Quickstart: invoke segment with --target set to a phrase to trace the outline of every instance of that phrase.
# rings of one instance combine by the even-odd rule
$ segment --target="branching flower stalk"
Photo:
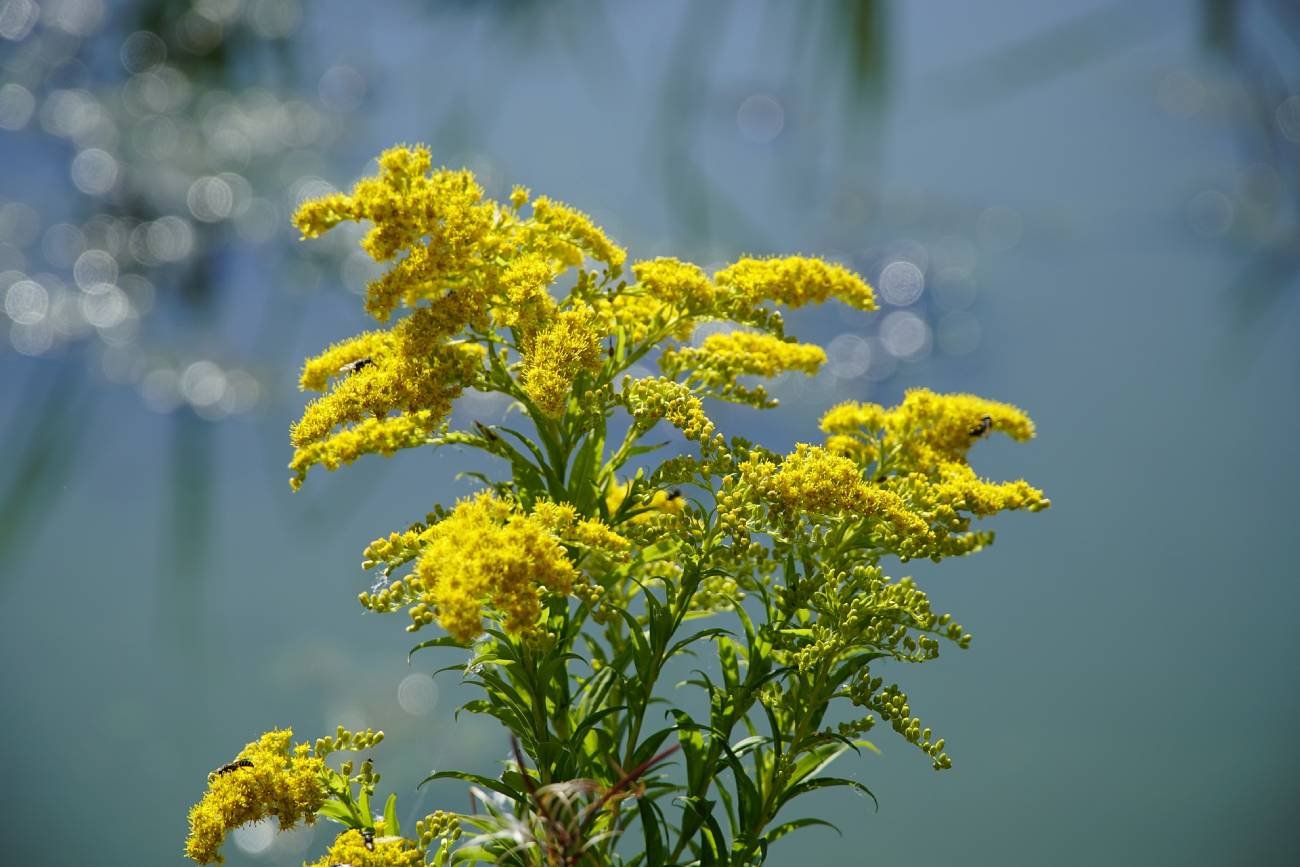
[[[290,748],[288,732],[270,732],[212,775],[208,792],[192,812],[187,854],[200,864],[218,861],[225,833],[245,822],[275,816],[283,827],[325,816],[344,828],[318,864],[739,865],[761,864],[780,837],[824,821],[791,815],[792,803],[810,791],[843,786],[875,798],[860,781],[826,773],[845,753],[875,748],[861,737],[881,721],[922,752],[936,771],[952,766],[944,742],[914,714],[908,694],[884,677],[891,663],[933,661],[944,643],[966,648],[972,637],[948,614],[938,614],[914,579],[886,577],[881,562],[969,555],[994,539],[972,522],[1006,510],[1047,508],[1049,501],[1025,481],[994,482],[979,477],[967,460],[971,447],[991,433],[1029,440],[1034,426],[1019,408],[974,396],[912,389],[895,408],[848,401],[821,418],[822,439],[783,455],[715,428],[704,401],[728,401],[767,411],[777,404],[758,379],[816,373],[826,354],[785,334],[782,309],[834,301],[865,311],[876,307],[870,286],[840,265],[808,257],[745,258],[712,274],[670,257],[634,262],[581,212],[517,186],[506,203],[490,200],[469,172],[433,168],[427,149],[398,147],[380,156],[378,173],[346,193],[306,202],[294,219],[306,239],[347,220],[370,223],[362,248],[390,269],[368,287],[365,309],[385,326],[339,343],[303,364],[301,387],[319,393],[292,429],[294,489],[313,471],[412,448],[470,447],[499,459],[499,474],[473,473],[483,489],[367,546],[362,564],[378,578],[358,599],[373,613],[405,613],[408,631],[438,630],[414,649],[470,654],[463,678],[483,691],[462,710],[496,718],[514,740],[516,756],[494,776],[445,769],[428,776],[468,782],[483,812],[431,814],[403,838],[391,795],[379,816],[369,806],[379,778],[370,763],[329,765],[334,751],[372,746],[382,733],[347,733]],[[519,426],[452,422],[452,407],[467,389],[504,395],[522,411]],[[697,343],[690,338],[705,323],[712,334]],[[682,685],[667,678],[694,664]]]

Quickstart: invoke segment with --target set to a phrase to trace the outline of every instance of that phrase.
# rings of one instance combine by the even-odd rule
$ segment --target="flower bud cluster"
[[[624,380],[621,400],[639,427],[647,431],[661,419],[680,430],[686,438],[700,442],[702,450],[708,445],[717,452],[725,448],[725,440],[717,434],[714,425],[705,413],[701,401],[688,386],[662,377],[650,377],[635,379],[629,377]]]
[[[385,737],[384,732],[369,729],[353,732],[340,725],[333,736],[325,736],[316,740],[313,747],[313,751],[316,756],[323,759],[334,752],[343,751],[360,751],[368,749],[380,743]]]
[[[416,822],[416,831],[420,848],[426,850],[430,849],[435,841],[441,839],[454,841],[460,838],[462,830],[460,817],[456,814],[444,811],[437,811]]]
[[[949,769],[952,763],[947,753],[943,751],[945,742],[942,738],[935,740],[931,728],[923,728],[919,718],[912,716],[907,696],[895,683],[882,689],[880,678],[870,679],[863,677],[853,685],[855,704],[866,705],[878,713],[882,721],[888,722],[895,731],[931,757],[933,769],[938,770]]]

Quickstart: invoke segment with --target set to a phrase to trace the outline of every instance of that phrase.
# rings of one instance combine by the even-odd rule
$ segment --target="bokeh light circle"
[[[421,673],[413,673],[403,678],[398,687],[397,699],[400,706],[405,712],[413,716],[424,717],[431,715],[438,705],[438,687],[429,675]]]
[[[907,306],[917,301],[925,289],[925,277],[921,268],[911,261],[901,260],[891,262],[885,266],[880,275],[878,288],[883,298],[889,303],[896,306]]]
[[[73,182],[79,190],[89,195],[102,195],[110,191],[115,184],[118,176],[118,164],[115,158],[105,150],[98,148],[89,148],[78,153],[72,162],[70,172]]]
[[[842,379],[854,379],[865,375],[870,367],[871,361],[871,350],[867,340],[856,334],[844,333],[833,338],[826,347],[827,359],[827,369],[836,377]]]
[[[31,92],[21,84],[10,82],[0,86],[0,129],[13,130],[19,130],[26,126],[35,110],[35,98]]]
[[[785,122],[784,108],[776,98],[768,94],[760,93],[751,95],[741,102],[737,112],[736,123],[741,135],[752,142],[767,143],[778,137],[783,130]]]
[[[880,338],[891,355],[904,360],[917,360],[928,355],[931,348],[931,334],[929,326],[925,320],[916,314],[909,311],[895,311],[886,316],[880,325]]]
[[[44,286],[34,280],[26,279],[17,281],[10,285],[4,294],[4,310],[11,320],[20,325],[34,325],[44,320],[49,310],[50,302],[48,293]]]

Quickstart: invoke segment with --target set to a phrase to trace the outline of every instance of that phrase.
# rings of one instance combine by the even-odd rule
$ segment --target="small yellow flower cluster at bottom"
[[[383,835],[383,822],[378,822],[372,844],[373,848],[369,848],[362,833],[354,829],[346,830],[337,837],[323,857],[308,867],[326,867],[343,864],[353,867],[416,867],[425,863],[424,852],[412,841],[402,837]]]
[[[189,813],[190,833],[186,842],[186,856],[201,864],[224,861],[219,851],[227,833],[244,824],[270,817],[278,818],[282,831],[291,828],[299,821],[313,822],[326,797],[320,778],[325,763],[311,755],[308,744],[299,744],[290,749],[292,729],[270,731],[242,750],[235,761],[211,775],[209,789]]]

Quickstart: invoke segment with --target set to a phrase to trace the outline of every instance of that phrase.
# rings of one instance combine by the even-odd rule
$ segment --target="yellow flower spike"
[[[638,284],[649,296],[660,303],[695,313],[700,313],[711,310],[715,302],[716,289],[704,271],[695,265],[672,258],[665,257],[635,263],[632,268]]]
[[[599,369],[603,359],[601,339],[603,335],[598,326],[599,319],[590,308],[584,308],[562,311],[549,326],[539,333],[524,355],[521,376],[523,390],[544,414],[553,418],[563,415],[575,381],[582,372],[593,372]]]
[[[688,383],[697,383],[712,391],[714,396],[769,409],[777,404],[761,386],[748,388],[737,381],[741,376],[772,377],[788,371],[814,375],[827,358],[821,347],[782,339],[769,334],[739,331],[708,335],[700,347],[683,347],[666,350],[660,357],[660,365],[666,374],[675,377],[684,372]]]
[[[186,842],[186,856],[200,864],[219,863],[224,860],[219,851],[227,833],[244,824],[269,817],[278,819],[282,830],[287,830],[302,820],[312,824],[327,796],[320,779],[324,766],[321,759],[308,756],[306,743],[290,753],[291,729],[268,732],[240,752],[235,761],[212,775],[207,792],[189,812],[190,833]]]
[[[658,333],[666,324],[681,318],[681,312],[650,294],[632,291],[624,291],[615,297],[612,302],[602,302],[601,312],[611,329],[617,328],[625,334],[630,345],[644,342],[651,334]],[[688,339],[693,328],[693,320],[684,319],[675,330],[675,335],[680,339]]]
[[[598,226],[585,214],[578,210],[543,196],[533,200],[533,219],[552,232],[568,240],[592,258],[605,263],[614,269],[620,269],[626,258],[626,251],[612,242]]]
[[[886,410],[878,404],[845,401],[826,411],[821,418],[820,425],[822,431],[829,434],[853,434],[862,431],[873,434],[885,426]]]
[[[335,343],[323,352],[305,361],[299,383],[300,389],[306,391],[326,391],[331,379],[345,376],[364,368],[357,362],[373,363],[376,358],[383,357],[391,352],[394,338],[390,332],[372,331]]]
[[[391,334],[391,347],[375,353],[368,364],[336,381],[331,391],[307,405],[300,420],[291,429],[291,441],[297,449],[291,466],[298,472],[298,481],[311,465],[322,463],[334,468],[370,451],[386,454],[424,442],[416,433],[428,434],[449,414],[452,402],[479,375],[485,350],[476,343],[445,343],[436,312],[420,310],[400,323]],[[323,362],[304,371],[304,380],[314,383],[325,366]],[[331,435],[337,428],[351,424],[353,428]],[[393,411],[403,414],[396,419],[386,417]]]
[[[1034,437],[1034,425],[1025,413],[1012,405],[967,394],[938,394],[926,388],[908,389],[901,405],[888,410],[876,404],[848,402],[835,406],[822,417],[821,429],[833,436],[827,442],[836,452],[853,458],[864,464],[878,460],[876,438],[882,433],[894,453],[888,468],[891,472],[921,471],[930,474],[936,468],[951,462],[963,463],[971,446],[983,436],[992,433],[1003,433],[1020,442]]]
[[[711,357],[719,368],[733,370],[738,374],[771,377],[786,371],[796,371],[811,375],[816,374],[826,359],[825,351],[820,346],[796,343],[792,340],[783,340],[767,334],[747,332],[732,332],[708,335],[701,347],[702,352]]]
[[[833,297],[852,307],[863,310],[876,310],[873,289],[864,281],[844,266],[809,257],[791,256],[775,258],[744,258],[714,274],[714,283],[732,293],[733,300],[743,307],[770,301],[796,308],[811,303],[823,303]]]
[[[343,194],[332,194],[327,196],[305,202],[300,206],[293,218],[294,225],[299,229],[304,239],[318,237],[340,223],[361,219],[361,215],[351,197]]]
[[[377,453],[387,457],[403,449],[416,447],[427,443],[439,419],[430,411],[418,411],[386,419],[368,419],[323,440],[309,443],[296,449],[289,468],[295,471],[290,484],[295,490],[300,487],[311,466],[322,465],[332,471],[355,460],[363,455]]]
[[[411,181],[428,173],[432,164],[430,150],[422,145],[413,146],[399,145],[384,151],[377,160],[383,178],[394,186],[399,187],[410,185]]]

